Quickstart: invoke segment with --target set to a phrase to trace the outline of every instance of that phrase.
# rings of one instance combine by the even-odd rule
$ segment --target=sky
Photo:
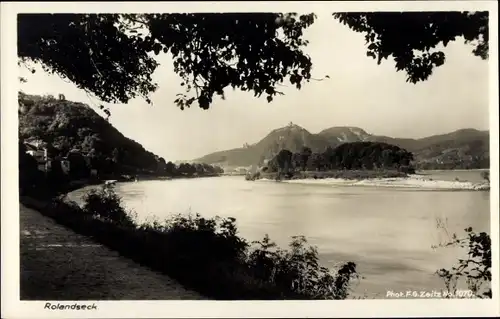
[[[300,91],[289,85],[281,88],[285,95],[276,97],[272,103],[267,103],[264,95],[260,98],[254,98],[252,93],[227,89],[225,100],[216,99],[209,110],[203,110],[195,106],[182,111],[173,102],[176,94],[184,92],[180,79],[173,71],[170,57],[165,54],[158,57],[160,65],[153,77],[160,87],[152,96],[153,106],[147,105],[143,99],[135,99],[126,104],[109,105],[111,113],[110,122],[126,136],[139,142],[147,149],[168,160],[191,160],[215,151],[241,147],[245,143],[251,144],[257,142],[274,129],[292,122],[305,128],[313,134],[333,126],[357,126],[371,134],[415,138],[445,133],[464,128],[488,129],[488,63],[471,54],[473,47],[460,40],[450,43],[444,50],[447,62],[436,70],[427,81],[416,84],[406,83],[406,74],[396,71],[392,59],[384,61],[379,66],[373,59],[366,56],[366,48],[363,34],[356,33],[332,18],[330,14],[318,14],[318,20],[305,31],[305,37],[311,42],[305,51],[313,61],[313,77],[321,78],[328,74],[329,79],[309,82]],[[21,89],[27,94],[64,94],[67,100],[83,102],[96,109],[102,102],[55,75],[47,75],[39,67],[34,75],[21,66],[19,74],[29,81],[21,85]]]

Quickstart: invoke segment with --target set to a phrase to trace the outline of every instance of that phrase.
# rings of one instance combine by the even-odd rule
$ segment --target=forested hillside
[[[91,167],[98,169],[100,174],[143,174],[176,175],[213,174],[222,172],[220,168],[201,163],[197,165],[193,165],[185,163],[178,165],[173,164],[147,150],[139,143],[123,135],[104,118],[88,106],[82,103],[67,101],[62,95],[58,97],[29,95],[19,92],[19,135],[20,141],[31,140],[38,140],[43,142],[47,148],[50,157],[56,159],[66,157],[73,160],[72,167],[83,165],[81,157],[78,161],[78,156],[90,157]]]
[[[412,153],[414,158],[414,164],[417,168],[436,169],[469,168],[489,168],[489,132],[472,129],[464,129],[446,134],[432,136],[420,139],[402,138],[396,138],[369,134],[361,128],[344,126],[325,129],[317,134],[313,134],[298,125],[291,123],[287,126],[274,130],[257,143],[241,148],[217,152],[201,157],[197,161],[230,166],[245,166],[261,164],[266,160],[270,160],[276,156],[280,150],[286,149],[293,153],[300,152],[303,147],[307,147],[314,153],[323,153],[329,148],[335,148],[344,143],[363,142],[375,142],[393,145]]]
[[[48,144],[53,157],[66,157],[70,151],[76,151],[91,158],[94,166],[103,167],[112,162],[118,164],[123,170],[156,170],[158,163],[161,159],[138,143],[122,134],[107,121],[88,106],[82,103],[67,101],[63,97],[55,98],[51,96],[43,97],[19,93],[19,134],[21,139],[39,139]]]

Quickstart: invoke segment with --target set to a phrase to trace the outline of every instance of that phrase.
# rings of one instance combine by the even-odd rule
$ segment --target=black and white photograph
[[[412,1],[321,2],[261,2],[139,3],[2,3],[2,318],[153,316],[153,307],[159,316],[211,316],[304,316],[316,313],[326,317],[361,315],[365,303],[364,315],[430,316],[438,308],[444,315],[499,316],[498,225],[498,4],[494,1],[426,1],[418,6]],[[273,300],[272,312],[255,309]]]

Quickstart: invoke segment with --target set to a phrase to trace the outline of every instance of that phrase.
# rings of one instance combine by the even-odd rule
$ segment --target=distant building
[[[40,140],[30,140],[24,143],[27,149],[26,153],[27,153],[34,157],[38,164],[38,169],[45,172],[49,172],[53,168],[53,164],[54,160],[48,157],[48,151],[46,146],[44,142]],[[70,161],[66,158],[60,159],[61,168],[64,174],[69,174],[70,170]]]
[[[37,161],[38,165],[38,169],[45,172],[47,171],[48,156],[47,149],[42,141],[36,140],[30,140],[32,141],[27,141],[24,143],[26,148],[26,153],[32,156]]]
[[[48,160],[47,159],[47,150],[45,147],[41,147],[38,143],[32,143],[26,142],[25,145],[27,150],[26,152],[32,156],[38,161],[40,162]]]
[[[26,145],[29,144],[37,148],[41,148],[46,146],[46,142],[43,141],[43,140],[36,138],[29,138],[24,141],[24,142]]]

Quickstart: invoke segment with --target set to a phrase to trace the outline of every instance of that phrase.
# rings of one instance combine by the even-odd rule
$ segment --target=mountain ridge
[[[484,168],[486,161],[489,167],[489,131],[470,128],[459,129],[445,134],[437,134],[421,138],[401,138],[371,134],[361,128],[353,126],[335,126],[324,129],[317,133],[312,133],[306,129],[291,122],[289,125],[271,130],[267,135],[256,143],[239,148],[213,152],[193,160],[195,162],[215,163],[229,167],[247,166],[260,164],[265,160],[271,159],[279,150],[284,148],[294,152],[298,151],[304,146],[310,147],[313,152],[321,152],[328,147],[336,147],[342,143],[363,141],[376,142],[381,142],[395,145],[414,153],[416,163],[425,165],[434,163],[439,166],[482,166],[476,168]]]

